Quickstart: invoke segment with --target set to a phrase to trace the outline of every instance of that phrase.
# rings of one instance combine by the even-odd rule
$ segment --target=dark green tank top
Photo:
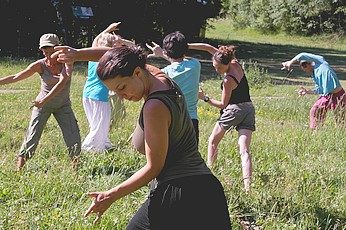
[[[151,99],[157,99],[163,102],[169,109],[171,116],[171,124],[169,128],[169,142],[167,155],[164,166],[157,179],[158,183],[161,183],[173,179],[189,176],[208,174],[212,174],[210,170],[206,165],[204,160],[198,150],[194,128],[191,119],[188,114],[184,97],[180,89],[175,82],[168,78],[167,79],[171,84],[171,88],[163,91],[157,91],[149,95],[142,108],[139,119],[139,123],[144,131],[143,112],[143,108],[146,102]]]

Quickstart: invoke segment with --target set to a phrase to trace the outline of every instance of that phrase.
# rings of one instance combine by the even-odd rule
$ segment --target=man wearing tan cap
[[[70,95],[70,91],[71,77],[73,66],[69,64],[64,64],[57,62],[56,58],[51,58],[55,46],[60,44],[57,34],[48,33],[41,36],[39,42],[39,48],[45,57],[30,64],[23,70],[15,74],[0,78],[0,85],[8,84],[23,80],[38,73],[41,79],[41,89],[37,97],[32,103],[32,110],[31,119],[23,142],[18,155],[17,164],[17,170],[21,169],[24,165],[27,159],[32,157],[38,144],[44,128],[51,114],[55,117],[60,127],[71,158],[74,166],[76,166],[77,160],[80,153],[81,139],[78,124],[71,106]]]

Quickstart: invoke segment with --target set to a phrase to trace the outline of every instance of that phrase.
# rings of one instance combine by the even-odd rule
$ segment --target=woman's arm
[[[281,68],[289,70],[291,69],[293,64],[298,63],[303,60],[311,63],[313,62],[319,65],[320,64],[325,61],[323,57],[319,55],[312,54],[310,53],[303,52],[298,54],[290,60],[285,62],[282,62],[283,67]]]
[[[98,213],[96,220],[93,222],[97,222],[102,214],[108,209],[113,202],[137,190],[143,186],[148,184],[151,180],[158,176],[164,165],[168,149],[168,132],[171,121],[171,116],[168,108],[164,103],[156,99],[151,99],[145,103],[143,112],[144,119],[145,152],[147,163],[129,178],[119,185],[105,192],[92,192],[87,194],[94,199],[94,201],[84,215],[87,216],[91,213]]]
[[[95,37],[94,41],[93,39],[92,47],[96,47],[98,43],[99,38],[101,37],[102,33],[110,33],[116,30],[118,30],[117,26],[118,28],[118,25],[122,22],[115,22],[117,23],[113,23],[108,26],[108,27]]]
[[[39,61],[35,61],[37,62],[32,63],[25,69],[21,71],[16,74],[7,76],[7,77],[0,78],[0,85],[3,85],[12,83],[20,81],[25,79],[35,74],[41,72],[41,69]]]
[[[57,46],[53,48],[57,51],[56,52],[52,54],[51,58],[55,58],[56,57],[59,62],[66,63],[72,63],[78,61],[99,61],[103,54],[107,52],[112,47],[92,47],[77,49],[67,46]]]
[[[122,45],[128,46],[132,46],[136,45],[134,41],[128,40],[121,37],[120,36],[119,40]]]
[[[213,106],[221,109],[225,108],[228,104],[230,99],[231,92],[235,89],[237,85],[234,80],[227,77],[225,77],[223,81],[223,88],[222,92],[221,99],[220,101],[212,98],[210,98],[205,94],[203,90],[200,90],[198,95],[199,99],[206,101],[208,103]]]
[[[163,58],[168,61],[171,62],[172,62],[170,58],[166,55],[162,48],[157,43],[153,42],[152,43],[153,45],[152,46],[147,43],[146,44],[147,48],[149,48],[153,53],[148,55],[147,57],[149,58],[150,57],[154,57],[154,56]]]
[[[135,130],[134,130],[132,135],[131,142],[134,148],[139,152],[143,154],[145,154],[145,147],[144,132],[140,126],[138,122],[137,123]]]
[[[303,52],[304,53],[300,53],[293,58],[292,61],[299,62],[303,60],[312,63],[310,62],[321,63],[324,61],[325,61],[323,57],[322,56],[309,53]]]
[[[213,54],[219,50],[215,47],[209,44],[205,43],[189,43],[188,45],[189,49],[191,49],[205,51],[209,52],[211,55],[215,55]]]
[[[33,101],[34,106],[35,106],[38,108],[40,108],[44,106],[44,104],[45,104],[53,98],[65,87],[66,83],[70,80],[72,73],[73,65],[71,64],[65,64],[65,65],[62,71],[59,75],[59,79],[58,83],[54,85],[54,86],[45,97],[41,98],[43,99]]]

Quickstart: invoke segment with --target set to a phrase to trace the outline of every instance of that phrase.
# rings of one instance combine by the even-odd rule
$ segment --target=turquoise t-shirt
[[[334,70],[325,59],[321,56],[309,53],[301,53],[294,57],[294,60],[300,61],[304,60],[313,63],[314,67],[313,73],[311,77],[315,83],[316,87],[315,90],[318,94],[325,96],[332,92],[336,88],[341,86],[341,85],[337,76]]]
[[[174,62],[162,69],[163,72],[169,77],[175,81],[180,88],[185,98],[188,110],[189,116],[190,114],[191,119],[198,119],[197,112],[197,108],[198,96],[200,76],[201,66],[200,62],[196,59],[192,58],[184,58],[182,62]]]
[[[83,95],[84,98],[88,98],[93,100],[107,102],[109,101],[108,96],[109,90],[99,78],[96,71],[97,69],[98,62],[94,62],[90,61],[88,63],[88,76],[86,82],[84,86]]]

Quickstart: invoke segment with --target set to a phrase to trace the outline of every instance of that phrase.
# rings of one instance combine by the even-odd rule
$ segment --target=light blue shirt
[[[174,62],[162,69],[163,72],[169,77],[175,81],[180,88],[185,98],[189,115],[190,115],[191,119],[198,119],[197,112],[197,108],[198,96],[200,76],[201,66],[200,62],[196,59],[192,58],[184,58],[182,62]]]
[[[108,96],[109,90],[99,78],[96,71],[97,70],[98,62],[94,62],[90,61],[88,63],[88,76],[86,82],[84,86],[83,95],[84,98],[88,98],[93,100],[107,102],[109,101]]]
[[[325,96],[331,93],[336,88],[341,86],[341,85],[337,76],[334,70],[325,59],[321,56],[309,53],[301,53],[294,57],[294,60],[300,61],[304,60],[313,63],[314,67],[314,69],[311,77],[315,83],[316,87],[315,92],[321,95]]]

